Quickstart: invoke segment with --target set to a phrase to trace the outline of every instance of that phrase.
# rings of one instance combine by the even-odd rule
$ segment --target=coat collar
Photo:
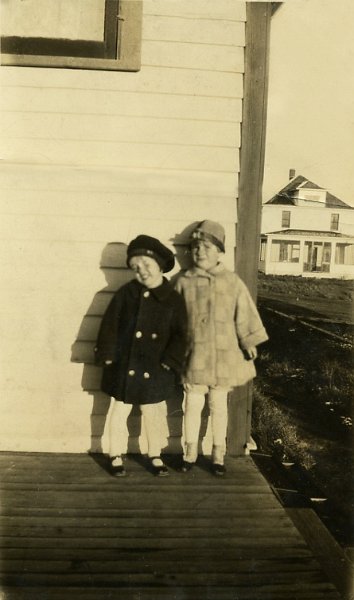
[[[134,296],[138,297],[145,292],[148,291],[159,301],[163,301],[172,293],[173,289],[172,287],[165,277],[163,279],[163,283],[159,286],[155,288],[148,288],[140,283],[136,280],[132,280],[131,285],[132,283],[132,288]]]
[[[223,264],[224,263],[219,262],[216,266],[209,271],[207,271],[201,268],[195,266],[185,272],[185,276],[188,277],[204,277],[210,279],[211,279],[225,272],[225,268]]]

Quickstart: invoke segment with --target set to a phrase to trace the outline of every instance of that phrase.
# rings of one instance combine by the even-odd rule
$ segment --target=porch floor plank
[[[0,526],[2,534],[0,544],[0,584],[7,600],[63,600],[74,597],[78,600],[124,599],[129,600],[190,600],[292,600],[341,599],[340,595],[292,520],[280,503],[250,457],[227,460],[227,475],[219,480],[207,471],[207,461],[203,461],[188,474],[178,473],[170,462],[170,477],[157,479],[146,469],[140,457],[127,457],[128,477],[114,479],[109,474],[104,456],[21,453],[0,453]]]
[[[179,598],[186,600],[235,600],[235,598],[245,600],[338,600],[338,595],[329,585],[324,585],[315,589],[310,587],[302,588],[291,585],[278,587],[274,586],[267,589],[261,586],[257,589],[253,586],[249,588],[243,587],[241,594],[236,587],[222,586],[208,587],[204,586],[200,587],[195,586],[191,587],[183,586],[183,596],[176,596],[176,587],[142,587],[138,586],[121,588],[114,587],[88,588],[74,587],[46,588],[44,593],[42,587],[24,588],[7,587],[3,589],[7,600],[66,600],[70,599],[81,600],[172,600]]]

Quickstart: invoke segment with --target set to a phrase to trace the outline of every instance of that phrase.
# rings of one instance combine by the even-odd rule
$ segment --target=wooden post
[[[269,45],[270,23],[272,8],[271,2],[247,2],[245,63],[244,92],[244,100],[241,145],[239,191],[237,206],[238,215],[235,259],[236,271],[246,283],[253,297],[256,298],[261,220],[262,189],[264,166],[267,101]],[[235,456],[244,454],[250,441],[252,400],[252,384],[248,384],[234,390],[230,395],[228,437],[228,454]]]

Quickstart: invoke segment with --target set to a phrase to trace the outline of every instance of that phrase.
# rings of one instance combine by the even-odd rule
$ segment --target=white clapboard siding
[[[149,15],[163,15],[190,18],[196,18],[203,19],[245,21],[246,17],[245,3],[241,1],[219,0],[216,2],[213,0],[144,0],[144,14]]]
[[[245,2],[229,0],[143,0],[142,67],[138,73],[65,69],[2,67],[0,71],[1,101],[0,140],[0,251],[6,259],[2,263],[2,292],[0,301],[1,401],[0,450],[85,452],[108,450],[107,425],[111,401],[99,391],[101,369],[93,364],[93,351],[101,318],[115,290],[132,277],[125,264],[126,244],[141,232],[158,237],[177,253],[174,275],[189,259],[186,243],[192,224],[206,218],[220,221],[227,231],[225,265],[233,267],[243,90],[245,29]],[[169,451],[181,452],[182,406],[169,406]],[[140,436],[140,420],[136,412],[131,419],[130,450],[144,449],[144,435]],[[210,450],[209,429],[202,448]]]
[[[189,95],[195,95],[232,98],[242,98],[243,88],[243,73],[203,71],[196,69],[184,69],[165,67],[149,67],[143,65],[140,73],[114,73],[112,79],[112,73],[105,71],[94,72],[94,78],[91,71],[28,68],[24,69],[21,78],[17,75],[18,69],[11,67],[2,67],[1,78],[1,85],[15,87],[18,94],[27,94],[27,88],[47,86],[54,89],[79,90],[126,92]]]
[[[92,244],[95,249],[100,244],[112,242],[126,244],[143,230],[150,235],[154,233],[168,246],[183,244],[189,239],[188,226],[194,224],[189,216],[179,215],[179,219],[171,219],[168,209],[157,219],[154,215],[154,204],[145,206],[140,204],[140,215],[138,206],[123,216],[119,216],[120,207],[119,200],[116,204],[116,218],[108,216],[97,218],[93,215],[85,218],[85,223],[83,229],[82,215],[71,216],[67,215],[52,215],[48,213],[44,215],[24,214],[19,218],[18,214],[2,213],[2,224],[3,232],[0,243],[13,242],[19,243],[23,241],[28,251],[33,252],[35,259],[42,251],[40,244],[73,244],[81,243]],[[233,238],[234,223],[230,220],[234,210],[233,202],[230,200],[224,204],[221,214],[219,206],[219,220],[224,223],[227,238],[226,247],[226,253],[234,247]],[[43,269],[48,262],[50,268],[53,256],[42,256]],[[144,216],[150,207],[151,215]],[[217,205],[215,205],[213,214],[217,213]],[[12,274],[5,274],[12,280]],[[26,275],[31,277],[31,271]],[[100,264],[102,267],[102,256]]]
[[[52,268],[57,257],[52,255],[51,250],[55,245],[60,253],[69,245],[75,252],[71,253],[66,262],[67,267],[77,268],[77,257],[82,260],[78,251],[87,253],[87,245],[94,254],[100,249],[99,264],[103,269],[102,264],[108,242],[114,242],[125,245],[142,231],[149,235],[156,234],[164,243],[172,248],[174,244],[185,244],[189,234],[184,232],[192,221],[188,218],[170,221],[167,214],[164,218],[158,219],[135,215],[130,218],[103,218],[87,217],[84,221],[82,216],[68,217],[53,215],[23,215],[21,219],[17,215],[3,214],[2,225],[4,231],[0,241],[0,246],[5,250],[9,259],[15,260],[18,254],[27,252],[29,262],[20,264],[21,270],[15,279],[10,271],[4,272],[3,282],[16,283],[25,280],[30,282],[33,275],[32,270],[26,267],[41,266],[36,272],[37,281],[45,282],[49,276],[56,282],[57,274]],[[229,217],[228,221],[222,221],[225,227],[227,239],[224,261],[232,264],[233,236],[234,225]],[[233,207],[230,200],[228,211],[226,206],[222,214],[224,218],[232,214]],[[6,243],[9,247],[6,252]]]
[[[198,204],[204,206],[204,199],[207,203],[205,210],[209,213],[212,208],[214,198],[216,205],[222,199],[234,199],[237,195],[238,181],[234,173],[228,173],[202,172],[183,172],[183,178],[179,172],[166,170],[126,169],[91,168],[67,167],[52,165],[22,164],[20,169],[14,164],[5,164],[0,171],[0,188],[5,191],[1,198],[6,208],[8,195],[12,193],[12,201],[10,206],[15,212],[17,204],[22,208],[23,192],[52,192],[54,196],[58,192],[62,192],[59,205],[54,204],[50,210],[60,210],[63,205],[63,214],[81,214],[71,203],[72,193],[90,194],[90,198],[101,202],[106,210],[115,206],[111,201],[111,194],[122,194],[129,205],[129,196],[146,195],[147,199],[155,197],[157,202],[160,196],[167,198],[164,206],[173,211],[176,198],[182,203],[186,197],[190,211],[199,210]],[[91,203],[85,202],[85,215],[96,209],[96,203],[91,210]],[[45,213],[49,202],[38,204]],[[32,207],[27,205],[25,212],[32,211]],[[38,203],[34,197],[34,211]],[[193,197],[196,201],[190,202],[189,197]],[[182,215],[186,214],[182,209]]]
[[[10,118],[11,113],[17,115],[17,113],[29,114],[39,113],[44,116],[48,113],[57,113],[61,115],[90,115],[92,119],[97,115],[102,115],[122,117],[139,117],[147,119],[153,117],[156,121],[156,127],[159,128],[159,119],[186,120],[233,123],[239,123],[242,119],[242,100],[238,98],[213,97],[165,94],[163,95],[144,92],[137,93],[120,90],[118,97],[116,91],[106,90],[70,89],[70,94],[67,89],[29,86],[25,89],[15,86],[16,94],[13,87],[2,85],[1,89],[0,102],[4,116],[4,122]]]
[[[86,218],[93,218],[97,221],[107,218],[117,219],[117,210],[134,219],[143,206],[145,212],[152,211],[159,215],[157,221],[169,219],[177,224],[179,221],[184,222],[185,218],[181,220],[181,215],[187,215],[190,221],[200,220],[201,204],[203,208],[203,212],[215,220],[220,216],[220,204],[223,204],[223,216],[236,219],[234,201],[231,197],[227,203],[221,193],[214,192],[209,198],[196,194],[192,194],[181,197],[169,194],[145,194],[137,190],[130,194],[111,191],[82,191],[59,189],[55,191],[26,189],[20,188],[22,195],[21,201],[15,202],[20,191],[6,190],[6,199],[3,203],[3,214],[5,219],[7,214],[15,216],[17,222],[26,215],[52,216],[82,218],[81,213],[86,212]],[[10,236],[12,240],[15,232],[6,230],[3,234],[3,238]],[[29,214],[29,204],[32,210]],[[63,200],[63,193],[67,195]],[[104,218],[101,211],[105,211]],[[230,244],[234,244],[231,239]],[[100,242],[104,240],[96,240]]]
[[[222,71],[243,72],[244,66],[244,50],[243,46],[232,46],[200,44],[195,44],[180,42],[172,42],[168,43],[149,40],[144,45],[144,50],[142,58],[144,64],[150,66],[156,66],[161,64],[165,67],[176,67],[190,69],[199,69],[217,71]]]
[[[187,42],[199,44],[210,43],[210,39],[215,44],[244,46],[244,26],[243,22],[222,20],[178,17],[163,16],[155,15],[145,15],[144,21],[143,40],[157,40]]]
[[[204,121],[164,119],[159,119],[159,127],[156,126],[156,119],[150,118],[103,115],[97,115],[95,120],[97,126],[92,130],[92,115],[63,115],[59,113],[54,114],[36,114],[16,112],[10,114],[5,123],[0,123],[0,136],[9,139],[23,139],[30,140],[38,138],[42,140],[57,140],[101,142],[114,142],[140,144],[153,144],[186,145],[186,140],[190,140],[188,146],[226,147],[234,148],[239,146],[240,140],[240,123]]]
[[[7,139],[6,149],[3,153],[3,159],[16,163],[26,164],[31,163],[43,164],[72,165],[86,167],[104,166],[136,169],[139,165],[147,169],[170,169],[182,171],[204,171],[211,170],[225,172],[237,172],[239,165],[238,154],[234,148],[212,148],[201,145],[196,153],[195,147],[189,145],[149,144],[134,144],[108,141],[100,142],[85,140],[84,145],[81,141],[73,140],[50,140],[38,138],[34,139]]]

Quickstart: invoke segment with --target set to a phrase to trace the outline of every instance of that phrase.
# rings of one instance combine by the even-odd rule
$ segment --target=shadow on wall
[[[93,398],[91,416],[91,434],[90,453],[103,453],[102,440],[106,425],[111,402],[110,397],[100,391],[102,368],[94,364],[94,351],[102,317],[115,291],[134,277],[132,272],[128,269],[126,263],[127,245],[119,242],[113,242],[107,244],[103,250],[100,262],[100,268],[104,274],[107,284],[104,288],[96,293],[87,311],[82,320],[76,339],[71,348],[71,361],[77,363],[83,363],[82,388]],[[170,452],[177,453],[182,452],[182,422],[183,414],[181,406],[171,402],[167,402],[167,415],[169,435],[168,444],[164,450]],[[187,268],[190,264],[190,254],[188,246],[189,233],[196,224],[192,224],[171,239],[176,251],[176,260],[181,269]],[[141,432],[141,421],[139,409],[135,406],[128,420],[129,439],[128,452],[140,452],[139,439]]]
[[[126,243],[115,242],[106,244],[103,250],[100,261],[100,267],[106,280],[107,285],[96,293],[87,311],[82,320],[76,339],[71,348],[71,362],[83,363],[82,384],[83,390],[93,397],[91,416],[91,435],[90,452],[102,452],[102,437],[104,432],[111,401],[110,397],[100,391],[100,386],[102,374],[102,368],[94,364],[94,351],[102,317],[115,291],[131,279],[133,275],[126,265]]]
[[[175,258],[178,265],[181,271],[185,270],[191,267],[192,263],[190,249],[190,245],[191,233],[196,227],[199,222],[194,222],[184,228],[181,232],[177,233],[169,240],[173,245],[175,249]],[[179,273],[178,271],[171,279],[172,282],[178,277]]]

